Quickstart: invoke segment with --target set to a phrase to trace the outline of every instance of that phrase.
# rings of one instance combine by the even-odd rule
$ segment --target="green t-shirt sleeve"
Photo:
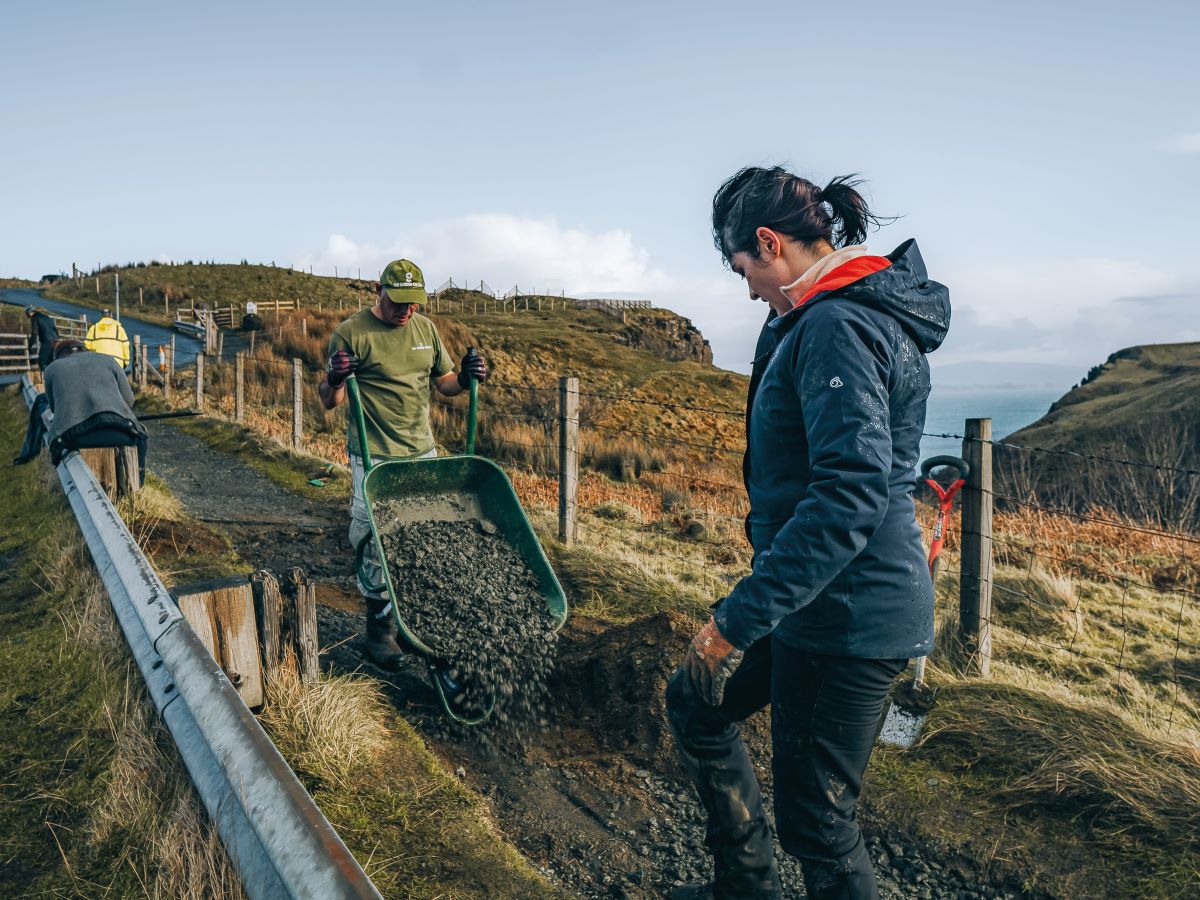
[[[339,332],[335,330],[331,336],[328,347],[327,356],[331,356],[339,351],[345,350],[353,355],[353,351],[346,337]]]
[[[435,349],[435,356],[432,368],[432,372],[435,377],[440,377],[453,370],[454,365],[451,356],[444,345],[436,328],[433,328],[433,338]]]

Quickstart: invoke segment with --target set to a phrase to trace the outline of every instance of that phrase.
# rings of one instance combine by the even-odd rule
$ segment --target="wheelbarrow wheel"
[[[452,676],[449,663],[443,660],[429,659],[427,666],[430,679],[445,711],[453,719],[463,724],[470,725],[480,724],[491,716],[495,708],[496,700],[494,693],[489,694],[486,703],[479,707],[468,706],[466,686]]]

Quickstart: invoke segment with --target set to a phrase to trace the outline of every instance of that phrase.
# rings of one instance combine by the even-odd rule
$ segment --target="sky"
[[[1115,350],[1137,343],[1200,340],[1200,279],[1194,263],[1200,195],[1200,3],[1182,2],[832,3],[514,3],[7,3],[0,12],[0,276],[28,277],[102,263],[154,259],[252,260],[373,276],[390,257],[408,256],[424,268],[429,285],[446,280],[649,300],[692,318],[712,343],[717,364],[746,372],[766,305],[753,302],[712,246],[709,215],[715,187],[741,166],[782,163],[822,184],[838,174],[860,173],[877,212],[900,217],[868,240],[877,253],[916,237],[932,277],[949,285],[955,310],[950,336],[930,362],[946,373],[990,363],[996,382],[1032,363],[1081,374]]]

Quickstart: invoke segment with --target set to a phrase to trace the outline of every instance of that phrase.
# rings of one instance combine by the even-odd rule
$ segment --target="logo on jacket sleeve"
[[[832,388],[836,389],[842,387],[844,383],[840,377],[836,376],[830,380],[829,385]]]

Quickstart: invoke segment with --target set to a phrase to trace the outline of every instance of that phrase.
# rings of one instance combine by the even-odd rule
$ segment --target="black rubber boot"
[[[400,666],[403,652],[396,640],[396,628],[390,602],[376,598],[364,598],[367,606],[365,647],[367,656],[373,664],[387,671],[396,671]]]

